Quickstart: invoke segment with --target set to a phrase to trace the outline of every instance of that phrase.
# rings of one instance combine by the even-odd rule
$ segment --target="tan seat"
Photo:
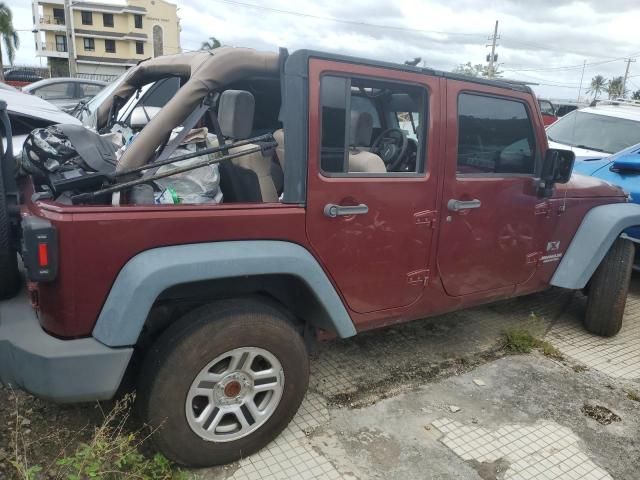
[[[222,134],[232,142],[250,138],[253,126],[255,103],[254,97],[250,92],[238,90],[227,90],[221,95],[218,112],[218,118]],[[245,173],[253,172],[259,185],[260,195],[263,202],[278,202],[278,196],[274,182],[271,176],[271,168],[272,156],[271,152],[264,153],[259,151],[230,160],[233,165]],[[237,153],[259,147],[255,144],[249,144],[244,146],[231,148],[228,153],[232,154]]]
[[[386,173],[386,167],[383,161],[379,156],[368,151],[370,145],[373,132],[373,118],[368,112],[351,112],[351,133],[349,155],[349,172],[356,173]]]
[[[273,134],[274,139],[277,143],[276,152],[277,157],[280,165],[283,171],[285,167],[285,156],[284,133],[284,129],[277,129]]]

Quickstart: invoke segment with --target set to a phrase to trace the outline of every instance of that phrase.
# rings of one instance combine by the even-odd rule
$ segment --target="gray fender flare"
[[[551,280],[551,285],[571,289],[579,289],[584,288],[613,243],[621,234],[627,228],[640,225],[640,205],[631,203],[620,203],[597,206],[590,210],[585,216]]]
[[[288,274],[298,277],[310,287],[329,316],[337,334],[342,338],[356,335],[355,327],[339,296],[318,262],[305,248],[293,243],[281,241],[232,241],[162,247],[142,252],[129,260],[119,273],[110,291],[93,331],[93,337],[104,344],[113,347],[131,346],[136,343],[152,305],[160,294],[169,287],[180,284],[215,279],[268,274]]]

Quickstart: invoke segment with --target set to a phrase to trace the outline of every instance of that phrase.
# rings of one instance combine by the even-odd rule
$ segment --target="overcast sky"
[[[185,50],[196,49],[210,36],[215,36],[224,44],[273,50],[280,46],[291,49],[309,48],[398,62],[415,57],[422,57],[427,66],[449,71],[462,62],[483,63],[489,51],[487,38],[493,31],[495,20],[500,20],[499,61],[505,77],[544,84],[533,88],[542,97],[576,99],[583,61],[587,61],[583,91],[594,75],[601,74],[608,78],[624,74],[626,57],[640,57],[640,0],[484,0],[407,0],[399,1],[377,0],[225,0],[181,0],[176,2],[182,26],[182,46]],[[16,64],[40,64],[35,55],[30,0],[5,0],[14,12],[14,27],[21,30],[21,46],[17,54]],[[640,61],[631,64],[629,89],[640,90]]]

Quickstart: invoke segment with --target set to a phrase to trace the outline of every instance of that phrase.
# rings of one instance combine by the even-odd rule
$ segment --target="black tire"
[[[8,209],[8,205],[2,174],[2,170],[0,167],[0,299],[5,299],[13,297],[20,290],[21,282],[18,267],[17,256],[17,252],[15,248],[15,239],[12,230]]]
[[[309,361],[305,345],[300,334],[282,312],[270,305],[256,300],[239,299],[223,301],[197,309],[186,315],[164,332],[148,352],[142,367],[138,390],[138,405],[142,419],[153,429],[152,441],[159,451],[178,464],[191,467],[206,467],[230,463],[258,451],[278,436],[289,423],[297,411],[306,393],[309,379]],[[259,428],[246,436],[230,442],[209,441],[196,434],[187,421],[185,410],[188,391],[197,375],[215,358],[237,348],[257,347],[268,351],[279,360],[285,378],[282,396],[273,413]]]
[[[635,248],[631,241],[619,238],[613,244],[594,273],[589,283],[586,314],[584,324],[586,329],[590,332],[601,336],[610,337],[616,335],[621,329],[634,258]]]

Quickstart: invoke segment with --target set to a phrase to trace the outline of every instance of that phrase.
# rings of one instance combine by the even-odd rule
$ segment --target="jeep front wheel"
[[[281,312],[267,303],[231,300],[200,308],[188,314],[165,332],[151,349],[142,368],[138,399],[143,419],[154,431],[152,438],[159,450],[178,464],[194,467],[204,467],[229,463],[258,451],[280,434],[298,410],[307,389],[309,373],[307,350],[299,333]]]
[[[633,243],[628,240],[619,238],[614,243],[596,270],[589,282],[586,314],[584,323],[587,330],[595,334],[608,337],[616,335],[621,329],[626,300],[630,281],[635,251]]]

